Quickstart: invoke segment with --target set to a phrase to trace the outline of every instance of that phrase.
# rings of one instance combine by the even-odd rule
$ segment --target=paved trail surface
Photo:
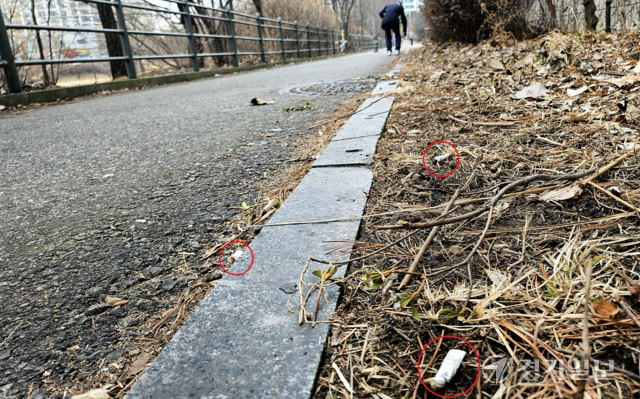
[[[291,158],[291,143],[307,131],[302,131],[356,92],[310,97],[277,94],[282,88],[321,81],[337,81],[380,74],[397,58],[369,53],[104,97],[41,109],[16,116],[0,115],[0,311],[0,343],[12,335],[0,349],[0,396],[21,398],[41,385],[44,372],[48,382],[66,386],[87,377],[81,370],[128,355],[123,329],[140,322],[140,314],[165,312],[160,296],[180,293],[188,281],[168,276],[177,264],[177,252],[197,253],[212,245],[214,237],[225,233],[225,225],[242,201],[250,201],[261,181],[285,168],[284,160]],[[95,320],[88,318],[108,310],[100,305],[108,294],[126,295],[131,301],[127,307],[114,308]],[[307,103],[318,106],[316,110],[284,113],[283,108]],[[133,289],[150,278],[164,275],[160,285],[150,285],[147,290]],[[276,101],[276,105],[249,107],[249,100],[254,97]]]

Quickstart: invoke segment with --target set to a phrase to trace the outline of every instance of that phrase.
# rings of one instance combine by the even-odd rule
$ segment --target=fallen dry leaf
[[[582,86],[581,88],[573,90],[574,89],[567,89],[567,95],[571,97],[579,95],[583,93],[589,89],[585,86]]]
[[[145,370],[148,362],[151,356],[148,353],[142,352],[129,367],[127,371],[128,375],[133,376]]]
[[[105,302],[111,305],[113,305],[116,303],[123,301],[123,299],[122,298],[112,297],[107,297],[105,300]]]
[[[99,389],[94,389],[83,394],[75,395],[70,398],[72,399],[110,399],[110,397],[105,389],[101,388]]]
[[[601,302],[597,302],[592,304],[595,311],[602,317],[607,318],[611,318],[619,312],[619,308],[613,303],[608,301],[603,301]]]
[[[457,245],[453,245],[449,247],[449,250],[450,254],[455,256],[463,251],[463,248]]]
[[[435,83],[439,83],[437,82],[441,79],[442,75],[446,73],[447,72],[441,71],[436,71],[430,76],[430,80]]]
[[[511,204],[508,202],[501,202],[497,204],[497,205],[494,209],[494,213],[497,214],[509,208]]]
[[[544,201],[558,201],[571,199],[575,198],[581,194],[583,189],[576,185],[565,187],[559,189],[547,191],[540,195],[539,200]]]
[[[578,69],[577,67],[570,65],[572,66],[568,66],[562,69],[561,72],[568,75],[577,71]]]
[[[542,97],[548,94],[549,90],[541,82],[535,82],[511,96],[515,99],[535,98]]]
[[[640,62],[638,62],[633,70],[634,73],[639,74],[640,74]]]
[[[505,67],[502,62],[496,59],[490,59],[488,63],[490,67],[500,70],[505,70]]]
[[[640,76],[627,75],[618,79],[612,79],[610,82],[617,86],[621,88],[623,87],[630,86],[638,82],[640,82]]]
[[[487,269],[485,269],[485,272],[491,281],[493,282],[494,286],[499,287],[506,283],[508,280],[508,276],[502,273],[495,271]]]
[[[628,289],[632,296],[633,296],[636,298],[637,302],[640,302],[640,285],[638,284],[633,284],[629,286]]]
[[[270,105],[275,103],[275,101],[268,101],[260,99],[256,97],[252,99],[251,100],[251,105]]]

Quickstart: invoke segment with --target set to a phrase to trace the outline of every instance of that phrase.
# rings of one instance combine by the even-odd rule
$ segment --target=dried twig
[[[414,259],[407,272],[414,272],[417,266],[424,254],[426,250],[431,243],[438,231],[440,226],[434,226],[431,231],[428,237],[423,244],[420,250]],[[469,178],[466,184],[461,188],[456,190],[449,202],[442,213],[441,217],[444,217],[450,210],[453,204],[459,196],[461,191],[465,189],[475,177],[477,173],[477,168]],[[399,291],[403,286],[407,284],[411,276],[410,274],[407,274],[402,281],[398,288]]]
[[[381,226],[376,226],[376,228],[381,230],[386,229],[422,229],[436,226],[440,226],[454,223],[470,219],[490,210],[494,206],[496,202],[502,198],[506,192],[516,187],[528,184],[535,181],[546,181],[565,180],[570,181],[575,180],[593,173],[594,169],[592,169],[576,174],[556,176],[546,175],[536,175],[521,179],[507,185],[492,198],[488,206],[483,207],[479,209],[453,218],[436,220],[430,222],[420,223],[407,223],[399,225]]]
[[[591,262],[587,262],[584,303],[583,301],[584,311],[582,339],[582,364],[581,368],[585,374],[578,382],[578,389],[575,398],[580,399],[584,397],[587,378],[590,368],[590,360],[589,327],[590,292],[591,290],[591,283],[592,267]]]

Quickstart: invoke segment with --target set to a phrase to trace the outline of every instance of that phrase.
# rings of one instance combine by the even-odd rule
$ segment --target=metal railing
[[[190,59],[193,71],[199,71],[201,58],[231,56],[232,66],[239,66],[239,57],[259,56],[262,63],[266,62],[266,55],[279,55],[284,61],[290,54],[298,58],[335,54],[339,51],[342,36],[342,32],[331,29],[299,25],[297,21],[290,22],[262,17],[258,14],[252,15],[234,11],[228,8],[221,9],[193,3],[188,0],[163,0],[178,6],[176,10],[152,7],[138,4],[126,4],[119,0],[82,0],[82,2],[114,7],[118,29],[36,25],[5,24],[0,10],[0,68],[3,68],[10,92],[20,92],[23,88],[16,68],[20,66],[121,61],[125,63],[128,78],[133,79],[137,77],[135,61],[171,59]],[[37,31],[118,34],[121,38],[123,56],[110,57],[42,59],[24,60],[16,59],[8,35],[7,30],[26,30]],[[125,9],[141,10],[149,12],[171,14],[180,17],[185,32],[171,32],[132,30],[128,29],[125,17]],[[158,54],[134,55],[129,38],[137,36],[161,36],[186,38],[188,42],[188,52],[181,54]],[[226,24],[227,34],[200,33],[194,30],[194,24],[197,19],[203,20],[218,21]],[[228,52],[199,52],[195,41],[204,39],[222,39],[228,41]],[[349,35],[353,51],[377,50],[377,38],[363,35]],[[257,36],[236,36],[236,25],[252,26],[257,30]],[[241,51],[239,44],[247,42],[258,42],[259,51]],[[265,43],[279,43],[279,50],[265,50]],[[213,15],[202,14],[204,10],[215,14]],[[199,9],[194,12],[192,8]]]

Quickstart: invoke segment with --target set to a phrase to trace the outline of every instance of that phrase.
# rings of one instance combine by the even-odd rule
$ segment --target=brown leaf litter
[[[553,34],[507,48],[450,44],[429,44],[410,54],[404,64],[396,100],[373,164],[374,180],[360,234],[351,251],[352,259],[344,283],[343,298],[333,318],[328,348],[314,398],[432,398],[418,379],[418,358],[423,379],[433,378],[449,349],[461,349],[451,340],[424,346],[441,335],[456,335],[475,347],[480,359],[480,374],[473,354],[465,358],[454,379],[438,395],[455,396],[474,386],[460,398],[572,398],[585,380],[585,398],[631,398],[640,394],[640,302],[640,237],[639,226],[640,192],[639,137],[640,49],[636,35],[565,35]],[[426,146],[441,140],[454,144],[460,153],[460,167],[452,176],[442,179],[431,176],[421,163]],[[311,323],[315,295],[310,296],[304,318]],[[346,242],[327,250],[340,255]]]

